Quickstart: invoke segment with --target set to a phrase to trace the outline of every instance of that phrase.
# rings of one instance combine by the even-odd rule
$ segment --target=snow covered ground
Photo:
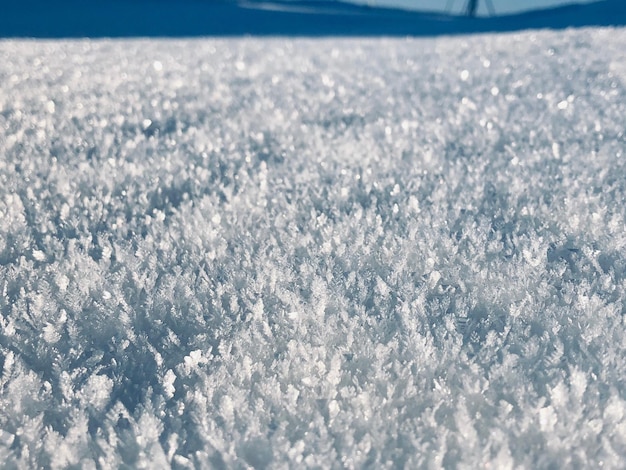
[[[0,42],[0,461],[9,468],[129,468],[313,468],[477,468],[622,467],[626,453],[626,134],[626,29],[585,30],[433,39],[275,39]]]

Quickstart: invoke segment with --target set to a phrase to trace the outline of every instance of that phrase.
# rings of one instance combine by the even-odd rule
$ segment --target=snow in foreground
[[[531,33],[434,40],[263,40],[0,42],[0,461],[9,467],[160,468],[300,468],[527,467],[622,467],[626,453],[626,133],[626,29]]]

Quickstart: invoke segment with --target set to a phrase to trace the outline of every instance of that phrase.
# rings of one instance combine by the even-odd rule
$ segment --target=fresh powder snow
[[[585,29],[433,39],[264,39],[0,41],[0,462],[8,468],[593,468],[620,468],[626,455],[626,29]]]

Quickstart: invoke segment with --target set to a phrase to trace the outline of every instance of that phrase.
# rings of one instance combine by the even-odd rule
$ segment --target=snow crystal
[[[622,467],[626,452],[626,360],[624,335],[626,295],[626,132],[625,29],[591,29],[434,39],[206,39],[187,41],[0,41],[0,343],[0,454],[6,467],[343,468],[471,468]]]

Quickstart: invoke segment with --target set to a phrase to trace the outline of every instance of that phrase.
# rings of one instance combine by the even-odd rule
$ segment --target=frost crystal
[[[190,41],[2,41],[0,45],[0,453],[7,468],[578,468],[621,468],[626,457],[626,360],[624,322],[626,299],[626,133],[625,30],[588,30],[414,40],[368,39],[206,39]]]

